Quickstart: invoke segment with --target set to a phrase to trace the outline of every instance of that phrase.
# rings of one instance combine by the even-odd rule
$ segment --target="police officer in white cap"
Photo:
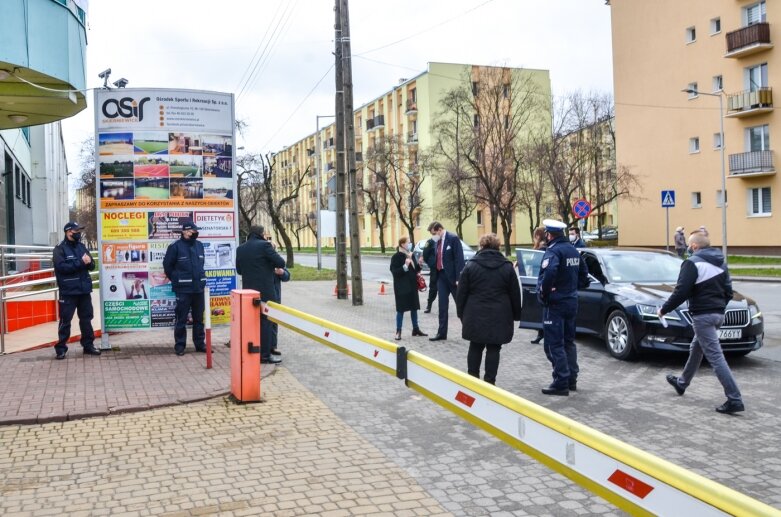
[[[553,367],[553,382],[546,388],[541,389],[543,394],[568,396],[571,390],[575,392],[579,369],[577,361],[577,352],[574,341],[575,337],[575,323],[578,307],[578,289],[587,288],[589,283],[587,266],[576,249],[565,236],[566,224],[552,219],[543,220],[547,248],[542,261],[537,286],[537,297],[543,308],[544,347],[546,355]]]

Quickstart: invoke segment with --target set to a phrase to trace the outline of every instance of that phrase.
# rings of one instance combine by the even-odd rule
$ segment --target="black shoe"
[[[431,305],[428,305],[424,311],[424,313],[431,313]]]
[[[401,330],[397,330],[394,337],[395,340],[400,341],[401,339]]]
[[[90,348],[86,348],[83,350],[83,354],[86,355],[99,356],[101,355],[101,351],[92,347]]]
[[[185,350],[176,350],[175,353],[177,356],[181,356],[185,355]]]
[[[683,396],[685,392],[685,388],[681,387],[678,382],[678,377],[671,374],[668,374],[666,377],[667,382],[672,385],[679,396]]]
[[[425,337],[429,335],[425,333],[424,333],[418,328],[413,328],[412,335],[413,336]]]
[[[282,353],[276,349],[274,349],[270,351],[271,355],[280,356],[282,355]]]
[[[57,360],[61,360],[65,359],[67,351],[63,352],[57,352],[55,358]]]
[[[273,357],[269,357],[264,359],[261,359],[261,364],[278,364],[282,362],[282,359],[277,357]]]
[[[549,388],[542,388],[542,393],[546,395],[568,396],[570,390],[566,388],[563,389],[559,388],[547,387]]]
[[[196,347],[196,352],[201,353],[206,353],[207,351],[206,347],[205,346],[203,347]]]
[[[728,400],[723,404],[715,409],[717,412],[725,414],[731,414],[745,411],[744,404],[740,401]]]
[[[445,340],[448,338],[445,336],[443,336],[439,334],[437,334],[433,337],[429,338],[430,341],[436,341]]]
[[[570,383],[568,387],[569,391],[577,391],[577,384],[576,382],[574,383]]]
[[[538,337],[530,341],[531,344],[538,344],[542,341],[543,337],[542,336],[538,336]]]

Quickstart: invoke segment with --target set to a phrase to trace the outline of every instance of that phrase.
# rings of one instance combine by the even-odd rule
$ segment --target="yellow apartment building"
[[[752,0],[657,0],[651,1],[611,0],[614,78],[618,162],[631,168],[641,176],[643,201],[635,202],[618,201],[621,220],[619,237],[621,246],[663,246],[667,242],[665,212],[661,205],[661,190],[675,190],[675,207],[670,209],[670,232],[683,225],[687,233],[705,224],[715,247],[724,241],[721,222],[723,203],[726,197],[727,241],[731,253],[778,253],[781,249],[773,209],[780,210],[781,183],[776,173],[773,143],[781,141],[781,119],[774,109],[772,87],[781,82],[781,55],[776,55],[774,43],[781,40],[781,3]],[[722,163],[725,171],[726,195],[722,194]],[[723,120],[724,135],[719,131]]]
[[[354,111],[356,163],[359,179],[365,172],[365,161],[373,146],[389,136],[395,136],[404,148],[410,172],[417,168],[417,155],[434,144],[433,126],[444,94],[468,80],[479,85],[481,72],[489,68],[466,64],[429,63],[427,70],[413,78],[401,80],[397,85]],[[275,186],[279,196],[290,190],[301,173],[306,174],[298,199],[286,211],[285,218],[294,246],[296,242],[295,230],[299,229],[299,239],[303,247],[316,246],[314,234],[307,224],[316,229],[315,216],[317,203],[316,174],[321,174],[322,195],[324,208],[335,211],[335,181],[336,143],[335,126],[332,122],[320,130],[319,135],[314,133],[286,147],[275,155]],[[426,176],[420,187],[421,207],[415,214],[415,241],[426,237],[428,223],[433,220],[441,220],[448,230],[455,231],[455,223],[451,215],[443,212],[437,190],[437,182]],[[483,234],[490,232],[490,218],[487,208],[478,207],[464,226],[464,241],[475,246]],[[359,193],[360,233],[363,247],[380,247],[380,242],[376,219],[365,210],[366,198]],[[519,74],[535,87],[545,104],[550,97],[550,85],[549,72],[545,70],[508,69],[513,76]],[[391,204],[385,229],[385,245],[392,249],[399,237],[408,233]],[[526,217],[519,210],[514,217],[513,243],[531,243]],[[545,112],[535,123],[550,127],[549,113]],[[333,246],[333,239],[323,239],[323,246]]]

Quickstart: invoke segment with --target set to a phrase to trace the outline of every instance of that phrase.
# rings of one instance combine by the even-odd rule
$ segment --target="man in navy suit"
[[[428,227],[436,246],[436,261],[435,268],[437,272],[437,286],[439,302],[439,326],[438,331],[434,337],[430,338],[430,342],[447,339],[449,300],[451,296],[455,300],[459,278],[465,264],[461,241],[457,235],[447,232],[440,222],[434,221]]]

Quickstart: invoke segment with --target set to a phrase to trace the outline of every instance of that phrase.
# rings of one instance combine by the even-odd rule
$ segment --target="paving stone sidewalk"
[[[171,407],[130,414],[32,426],[0,426],[0,514],[19,516],[70,515],[75,516],[137,516],[256,515],[279,516],[320,515],[334,517],[357,515],[449,515],[412,477],[342,422],[324,404],[282,368],[263,380],[264,404],[237,405],[220,398],[196,404]]]
[[[78,343],[70,345],[66,360],[54,360],[54,349],[48,348],[0,356],[0,424],[35,423],[70,420],[119,412],[140,410],[180,403],[191,402],[228,393],[230,378],[229,349],[222,345],[228,340],[229,328],[213,329],[213,369],[205,369],[205,354],[195,352],[192,344],[188,344],[186,356],[179,357],[174,354],[172,329],[155,331],[119,334],[111,336],[111,345],[120,349],[104,352],[100,357],[84,356]],[[273,365],[263,371],[269,373]]]

